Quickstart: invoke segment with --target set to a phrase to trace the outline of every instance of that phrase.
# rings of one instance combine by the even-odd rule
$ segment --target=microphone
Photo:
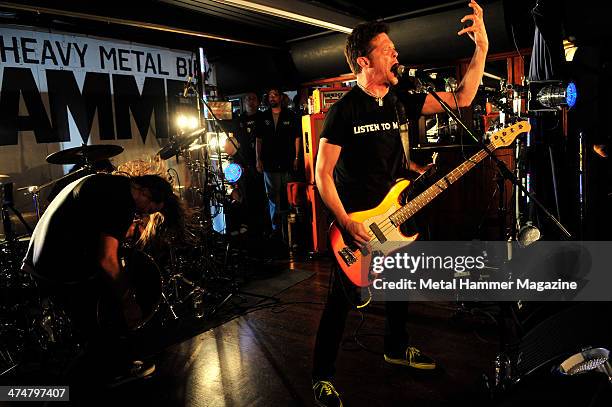
[[[185,98],[187,97],[192,85],[191,84],[191,79],[193,79],[189,76],[188,75],[186,83],[184,85],[183,95],[181,95]]]
[[[404,65],[396,64],[392,66],[391,70],[397,78],[404,77],[410,77],[415,78],[423,82],[429,82],[433,79],[430,75],[425,72],[421,70],[415,69],[407,69]]]

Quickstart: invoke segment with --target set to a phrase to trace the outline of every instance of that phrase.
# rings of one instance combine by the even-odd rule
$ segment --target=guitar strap
[[[407,119],[404,105],[400,101],[396,96],[395,101],[395,108],[399,126],[400,136],[404,152],[405,169],[410,169],[410,162],[409,139],[409,123]]]

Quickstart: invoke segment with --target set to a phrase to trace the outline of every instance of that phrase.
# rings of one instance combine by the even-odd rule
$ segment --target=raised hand
[[[470,38],[476,43],[476,46],[484,50],[488,50],[488,38],[485,27],[483,9],[473,0],[471,0],[469,4],[473,11],[473,14],[467,15],[461,19],[461,24],[468,20],[472,20],[472,25],[464,28],[458,32],[458,35],[462,35],[467,33]]]

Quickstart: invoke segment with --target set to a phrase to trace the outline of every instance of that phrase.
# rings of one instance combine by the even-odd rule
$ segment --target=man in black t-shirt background
[[[268,100],[271,108],[262,114],[256,126],[256,160],[257,170],[264,175],[265,184],[273,233],[277,235],[281,232],[280,206],[287,203],[287,184],[290,171],[298,171],[301,136],[299,120],[293,112],[281,106],[281,91],[277,88],[271,88],[268,92]]]
[[[238,129],[236,137],[239,148],[239,153],[232,154],[232,158],[243,167],[244,173],[238,181],[238,187],[242,194],[242,220],[248,226],[249,248],[256,252],[260,251],[259,246],[266,231],[270,227],[264,214],[267,210],[267,201],[263,174],[257,171],[256,150],[256,127],[261,118],[261,113],[258,109],[260,101],[254,92],[250,92],[245,95],[244,100],[245,111],[238,117]]]
[[[431,114],[444,111],[431,95],[410,95],[390,88],[399,83],[391,68],[398,63],[395,46],[387,34],[388,28],[384,23],[373,22],[357,25],[347,39],[345,54],[348,64],[358,80],[356,86],[332,106],[326,117],[321,136],[316,165],[316,183],[322,199],[334,216],[338,225],[360,246],[371,240],[363,224],[350,219],[348,213],[374,208],[383,200],[402,168],[403,150],[399,132],[399,121],[396,109],[398,103],[403,105],[408,120],[417,120],[420,114]],[[332,284],[321,319],[315,345],[312,376],[315,401],[319,406],[342,406],[341,398],[331,382],[335,371],[335,361],[342,338],[348,312],[360,297],[357,290],[336,267],[332,274]],[[384,357],[386,362],[423,370],[434,370],[437,363],[410,345],[406,325],[407,319],[406,302],[386,302]],[[482,78],[488,46],[488,40],[483,20],[483,9],[475,2],[470,1],[473,14],[464,16],[461,21],[471,20],[474,24],[459,31],[458,35],[468,34],[476,45],[474,54],[456,94],[459,107],[469,106],[475,96]],[[453,94],[437,93],[448,105],[455,105]],[[409,164],[411,170],[422,173],[427,169],[413,162]]]

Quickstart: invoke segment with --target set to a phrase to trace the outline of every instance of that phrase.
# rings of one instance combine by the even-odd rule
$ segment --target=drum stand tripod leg
[[[2,371],[0,371],[0,377],[8,373],[16,368],[19,364],[19,363],[15,361],[10,352],[8,349],[1,349],[0,347],[0,359],[8,363],[6,364],[11,366]]]
[[[280,298],[276,297],[253,293],[245,291],[239,289],[237,284],[235,282],[232,287],[232,290],[218,305],[214,306],[208,314],[207,317],[211,317],[229,301],[233,297],[243,298],[247,296],[261,299],[261,301],[254,305],[259,305],[260,303],[265,301],[269,301],[274,304],[280,303]]]
[[[180,319],[179,318],[177,314],[176,314],[174,310],[174,306],[169,302],[165,294],[165,293],[162,292],[162,298],[164,302],[170,311],[174,320]]]

